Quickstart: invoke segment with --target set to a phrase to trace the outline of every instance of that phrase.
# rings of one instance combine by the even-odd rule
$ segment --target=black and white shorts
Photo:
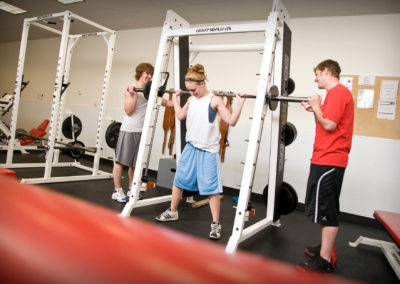
[[[115,158],[115,162],[125,166],[131,167],[135,167],[141,136],[141,132],[130,132],[120,131],[116,148]]]
[[[306,215],[312,222],[327,226],[339,226],[339,215],[340,211],[339,202],[339,198],[341,190],[345,168],[333,166],[311,164],[310,168],[310,172],[307,185],[307,189],[305,203],[305,211]]]

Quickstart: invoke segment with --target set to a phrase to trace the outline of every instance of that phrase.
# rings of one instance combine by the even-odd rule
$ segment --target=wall
[[[295,96],[306,96],[320,91],[316,89],[312,69],[320,61],[330,57],[340,62],[343,74],[353,74],[400,75],[399,61],[400,37],[398,30],[400,22],[400,14],[367,16],[293,19],[290,24],[293,33],[292,48],[291,77],[296,81]],[[345,176],[341,198],[341,211],[368,217],[377,209],[400,212],[400,180],[397,173],[400,166],[400,141],[369,137],[355,136],[349,164]],[[95,125],[104,71],[106,49],[102,39],[83,39],[75,46],[68,92],[68,108],[82,119],[85,126],[80,138],[89,146],[94,144],[94,129],[88,125]],[[32,82],[23,93],[17,126],[29,130],[49,116],[59,43],[59,39],[29,40],[24,76]],[[106,115],[108,119],[122,120],[123,91],[133,80],[133,69],[140,62],[146,61],[154,63],[158,48],[161,28],[118,31]],[[204,64],[208,73],[210,89],[221,89],[246,92],[251,94],[256,92],[261,54],[257,53],[202,53],[194,61]],[[290,104],[288,120],[296,125],[298,134],[295,142],[286,148],[285,180],[297,190],[300,202],[304,202],[305,190],[314,135],[314,120],[312,114],[305,112],[299,105]],[[244,140],[248,138],[254,102],[248,100],[236,127],[230,128],[228,137],[230,145],[227,149],[223,172],[224,186],[239,188],[247,145]],[[19,42],[0,44],[0,92],[12,93],[18,57]],[[254,192],[261,193],[267,182],[268,160],[269,118],[265,123],[254,183]],[[263,34],[242,34],[212,37],[206,36],[192,38],[193,44],[244,43],[263,43]],[[149,168],[158,170],[158,159],[169,156],[160,154],[164,134],[162,128],[163,109],[161,109]],[[112,156],[112,151],[105,146],[103,156]],[[3,119],[9,122],[9,115]]]

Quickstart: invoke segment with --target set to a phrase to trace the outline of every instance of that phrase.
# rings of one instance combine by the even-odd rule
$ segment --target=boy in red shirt
[[[314,67],[315,79],[319,89],[325,89],[327,93],[324,102],[321,106],[321,97],[317,95],[308,97],[308,102],[302,102],[303,107],[307,110],[314,113],[316,124],[316,133],[307,187],[305,206],[306,215],[312,222],[321,224],[321,244],[314,247],[307,247],[305,252],[314,258],[306,262],[298,265],[298,269],[332,273],[336,262],[336,256],[334,244],[338,232],[339,222],[339,198],[344,174],[348,161],[348,157],[351,147],[353,131],[354,109],[354,102],[351,92],[338,81],[341,70],[339,64],[332,60],[326,60]]]

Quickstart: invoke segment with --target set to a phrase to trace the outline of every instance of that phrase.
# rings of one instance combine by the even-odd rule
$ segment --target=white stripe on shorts
[[[316,192],[315,203],[315,207],[314,222],[317,223],[318,204],[319,198],[319,194],[320,184],[323,178],[327,175],[335,170],[335,168],[332,168],[332,169],[328,171],[322,175],[321,176],[318,181]]]
[[[220,156],[217,152],[215,155],[217,164],[218,174],[217,172],[218,178],[218,189],[219,193],[222,193],[222,182],[221,165],[221,161]]]

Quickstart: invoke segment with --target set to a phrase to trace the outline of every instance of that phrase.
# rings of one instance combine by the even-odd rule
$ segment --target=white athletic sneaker
[[[125,194],[122,188],[118,188],[120,189],[114,189],[114,191],[112,195],[112,199],[118,201],[118,202],[122,202],[124,203],[128,201],[129,199]]]
[[[179,219],[178,212],[179,211],[174,212],[169,208],[161,214],[155,217],[156,220],[162,222],[170,221],[174,221]]]
[[[128,189],[127,193],[128,201],[130,198],[130,189]],[[141,194],[139,193],[137,200],[142,200],[143,198]]]
[[[210,240],[211,239],[217,240],[221,238],[221,234],[222,228],[220,223],[212,222],[211,225],[211,230],[209,236]]]

